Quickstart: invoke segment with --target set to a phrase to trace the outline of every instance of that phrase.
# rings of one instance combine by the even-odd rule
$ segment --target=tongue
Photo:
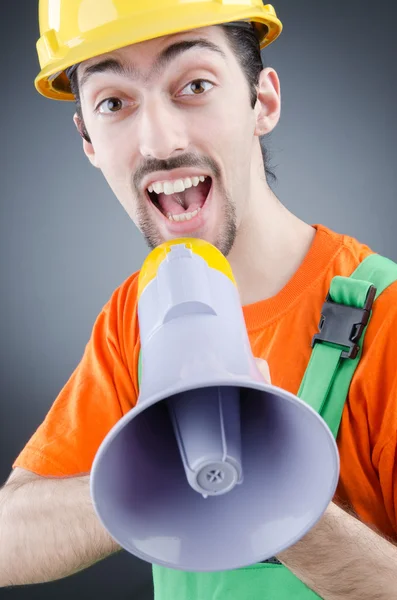
[[[188,189],[183,192],[170,195],[166,195],[162,193],[158,195],[157,200],[162,210],[165,215],[171,214],[176,215],[189,212],[193,212],[204,205],[208,192],[207,188],[204,184],[200,183],[197,187],[193,187]]]

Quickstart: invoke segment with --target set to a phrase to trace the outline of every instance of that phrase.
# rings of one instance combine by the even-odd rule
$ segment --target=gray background
[[[99,172],[88,165],[72,122],[73,105],[45,100],[34,91],[33,82],[38,66],[34,47],[38,36],[36,0],[6,2],[1,15],[1,161],[0,270],[1,276],[0,349],[0,485],[9,474],[11,463],[40,422],[80,359],[97,314],[118,285],[140,266],[148,250]],[[376,250],[397,261],[396,220],[396,50],[396,11],[391,0],[352,0],[336,3],[314,0],[279,0],[275,6],[284,24],[283,36],[266,51],[266,63],[275,67],[281,79],[283,108],[281,122],[268,141],[278,181],[274,188],[280,199],[294,212],[309,223],[320,223],[358,238]],[[152,597],[150,566],[123,553],[67,580],[44,585],[0,591],[0,597],[44,599],[78,597],[146,600]]]

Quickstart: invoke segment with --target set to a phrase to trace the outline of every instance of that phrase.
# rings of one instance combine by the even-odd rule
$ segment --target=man
[[[272,193],[267,180],[260,140],[274,129],[280,117],[280,84],[275,70],[261,67],[258,38],[262,47],[274,40],[282,29],[273,9],[256,0],[236,2],[168,0],[165,4],[136,0],[97,1],[94,12],[88,0],[42,0],[40,4],[41,38],[38,47],[42,68],[36,86],[47,97],[78,100],[75,120],[88,160],[102,171],[110,187],[151,247],[180,235],[201,237],[216,245],[229,259],[237,282],[253,352],[269,363],[272,383],[296,394],[310,357],[310,345],[331,280],[336,275],[349,276],[371,250],[350,237],[341,236],[320,225],[312,227],[289,213]],[[0,493],[0,586],[19,585],[64,578],[119,550],[94,515],[89,492],[89,472],[99,444],[116,422],[134,406],[138,395],[137,367],[139,340],[136,307],[137,277],[135,273],[116,290],[98,317],[81,362],[57,398],[42,425],[16,459],[11,476]],[[276,558],[302,583],[300,598],[389,600],[397,596],[397,485],[396,481],[397,387],[393,340],[397,318],[397,286],[393,283],[376,301],[362,356],[346,401],[338,439],[342,471],[335,501],[305,538]],[[236,573],[180,574],[175,581],[166,569],[155,572],[156,598],[231,598],[289,598],[288,589],[269,591],[268,564],[245,570],[237,586]]]

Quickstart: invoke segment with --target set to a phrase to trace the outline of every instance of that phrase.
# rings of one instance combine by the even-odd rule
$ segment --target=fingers
[[[268,362],[260,358],[255,358],[255,363],[256,361],[257,366],[260,371],[266,382],[270,384],[271,382],[271,377]]]

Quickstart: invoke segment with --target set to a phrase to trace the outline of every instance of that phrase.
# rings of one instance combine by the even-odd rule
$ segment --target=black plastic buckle
[[[322,308],[321,319],[319,325],[320,332],[313,337],[311,346],[314,347],[317,342],[326,342],[347,348],[341,354],[341,358],[356,358],[359,351],[358,343],[369,320],[370,314],[377,290],[374,286],[370,286],[368,292],[364,308],[352,307],[334,302],[328,293],[325,303]]]
[[[260,564],[268,564],[279,565],[283,564],[275,557],[273,557],[263,561],[262,560]]]

